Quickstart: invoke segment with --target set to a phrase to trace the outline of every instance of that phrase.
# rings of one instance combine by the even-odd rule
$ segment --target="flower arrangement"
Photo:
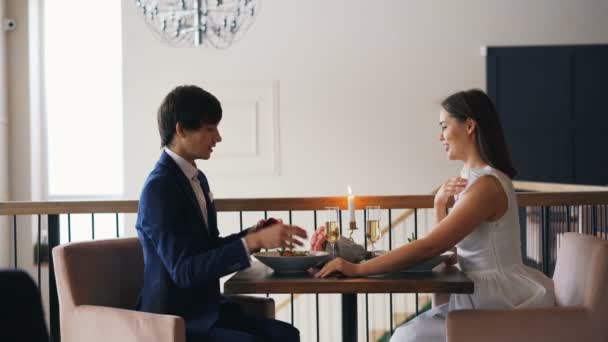
[[[311,251],[325,251],[327,240],[326,238],[325,227],[320,225],[312,235],[311,238]]]

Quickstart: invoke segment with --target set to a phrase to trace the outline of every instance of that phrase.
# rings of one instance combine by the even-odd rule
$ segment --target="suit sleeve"
[[[220,244],[223,244],[232,242],[236,240],[240,240],[240,239],[245,237],[248,233],[251,228],[248,228],[238,233],[232,234],[228,236],[224,237],[219,237]]]
[[[241,240],[237,238],[225,238],[222,244],[214,243],[196,233],[197,223],[188,222],[179,206],[183,204],[183,194],[180,194],[174,183],[161,179],[153,179],[147,183],[143,190],[139,205],[137,226],[151,241],[174,283],[181,288],[188,288],[218,280],[221,277],[250,266],[250,262]]]

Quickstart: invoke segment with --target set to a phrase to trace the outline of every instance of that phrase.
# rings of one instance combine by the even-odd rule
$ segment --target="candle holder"
[[[358,229],[356,226],[356,221],[350,221],[349,224],[349,228],[350,232],[349,235],[349,240],[353,242],[354,242],[354,240],[352,236],[354,232],[354,231]]]

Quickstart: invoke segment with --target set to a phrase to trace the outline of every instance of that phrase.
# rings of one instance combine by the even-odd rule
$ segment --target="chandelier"
[[[253,22],[258,10],[260,0],[135,0],[136,5],[150,27],[161,40],[173,46],[207,45],[221,49],[229,47],[233,42],[239,40]]]

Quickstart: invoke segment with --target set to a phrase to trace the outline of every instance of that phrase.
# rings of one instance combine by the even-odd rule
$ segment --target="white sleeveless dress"
[[[433,342],[446,341],[445,319],[448,311],[466,309],[506,309],[553,306],[555,302],[553,284],[552,280],[540,272],[524,265],[522,261],[518,208],[514,189],[511,180],[503,173],[488,166],[463,172],[469,175],[463,175],[468,181],[463,193],[480,177],[488,175],[498,179],[508,198],[508,208],[504,215],[496,221],[483,223],[456,245],[457,249],[459,267],[474,281],[474,294],[451,294],[449,303],[434,308],[396,329],[390,341],[416,341]],[[457,197],[455,206],[457,206],[459,197]]]

